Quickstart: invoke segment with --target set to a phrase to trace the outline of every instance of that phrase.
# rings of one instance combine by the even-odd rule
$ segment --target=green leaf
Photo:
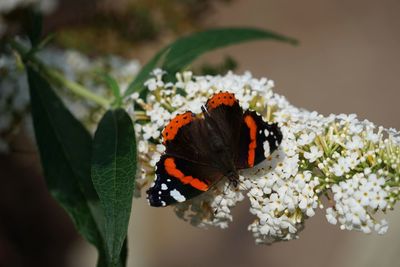
[[[290,44],[298,44],[295,39],[270,31],[252,28],[221,28],[219,29],[212,29],[192,34],[181,38],[159,51],[145,66],[128,88],[125,93],[125,96],[129,95],[134,92],[140,92],[144,90],[143,84],[149,77],[151,70],[158,66],[169,73],[169,79],[171,80],[175,73],[182,70],[197,58],[207,52],[230,45],[255,40],[271,40],[289,43]]]
[[[119,260],[119,264],[118,267],[125,267],[127,265],[128,251],[128,238],[126,237],[123,244]]]
[[[121,249],[126,236],[130,215],[132,198],[134,189],[134,180],[136,172],[136,151],[135,136],[132,122],[128,114],[122,109],[108,111],[101,120],[95,133],[92,158],[92,179],[104,210],[105,217],[104,232],[107,250],[112,263],[115,265],[121,253]]]
[[[54,92],[50,86],[38,73],[28,66],[27,69],[30,92],[32,113],[36,140],[38,145],[45,179],[49,190],[52,195],[66,211],[70,216],[80,234],[99,249],[100,253],[103,247],[103,242],[94,217],[101,215],[100,205],[97,195],[90,178],[90,164],[92,145],[92,140],[90,135],[78,120],[74,118]]]
[[[134,92],[138,92],[142,91],[144,87],[144,83],[149,77],[152,70],[156,68],[167,50],[168,50],[168,46],[159,51],[147,64],[143,66],[143,67],[135,78],[129,85],[125,92],[124,96],[127,96]]]
[[[43,17],[41,13],[35,10],[30,10],[29,14],[30,18],[30,22],[28,26],[28,36],[31,43],[32,47],[36,47],[39,43],[41,38],[42,33]]]
[[[104,80],[107,85],[112,91],[114,95],[115,99],[114,103],[113,105],[117,107],[121,107],[122,103],[122,99],[119,86],[116,80],[110,75],[106,73],[99,73],[100,77]]]
[[[170,73],[174,73],[184,68],[194,60],[206,52],[229,45],[260,39],[269,39],[277,41],[286,42],[292,44],[296,44],[297,40],[269,31],[251,28],[224,28],[220,29],[214,29],[202,32],[178,39],[176,42],[171,45],[163,63],[162,68],[163,69]]]
[[[222,63],[218,64],[213,64],[205,63],[200,66],[200,68],[199,72],[203,75],[216,75],[230,71],[230,70],[233,71],[238,68],[237,67],[238,65],[236,61],[231,57],[227,56]]]
[[[128,244],[127,246],[128,241],[127,238],[126,238],[123,244],[119,260],[116,266],[119,267],[126,267],[127,263],[128,249]],[[97,267],[108,267],[113,265],[110,263],[108,263],[108,254],[107,256],[105,250],[99,257],[97,264]]]

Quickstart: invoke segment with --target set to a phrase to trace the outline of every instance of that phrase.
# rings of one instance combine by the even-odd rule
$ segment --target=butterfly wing
[[[212,121],[209,123],[214,123],[218,129],[226,145],[230,150],[231,157],[233,157],[234,151],[239,144],[240,128],[242,121],[243,111],[235,97],[233,93],[225,92],[221,92],[215,94],[207,101],[206,106],[207,109],[205,119]]]
[[[243,111],[238,102],[232,93],[224,92],[214,94],[207,102],[206,106],[203,110],[204,119],[195,117],[193,113],[189,112],[179,115],[168,124],[163,132],[166,148],[166,153],[173,156],[198,162],[204,165],[208,165],[221,170],[224,174],[235,169],[234,161],[235,151],[239,143],[240,128],[242,123]]]
[[[219,165],[217,158],[216,160],[213,154],[214,149],[212,140],[216,137],[217,134],[214,128],[210,128],[208,123],[203,119],[195,118],[190,122],[179,129],[173,139],[168,140],[165,144],[166,148],[165,154],[178,158],[197,163],[204,166],[212,166],[217,169]]]
[[[169,205],[178,202],[182,202],[194,197],[208,190],[214,182],[219,180],[223,175],[216,169],[207,165],[202,165],[198,163],[164,154],[156,166],[156,179],[153,186],[147,191],[149,202],[151,206],[160,207]]]
[[[212,148],[208,139],[215,134],[203,119],[196,118],[190,111],[176,116],[165,128],[163,132],[163,137],[166,150],[164,154],[156,165],[156,179],[154,184],[147,192],[150,205],[158,207],[165,206],[178,202],[182,202],[186,200],[194,197],[206,191],[224,176],[219,167],[219,165],[211,155]]]
[[[216,94],[209,99],[207,103],[207,110],[212,120],[214,120],[221,131],[223,138],[231,149],[231,153],[234,160],[236,169],[250,168],[264,160],[265,160],[265,155],[273,152],[281,142],[282,135],[277,124],[269,123],[265,122],[262,117],[255,112],[247,110],[244,114],[242,109],[232,93],[224,92]],[[265,151],[266,148],[270,151]]]
[[[277,124],[265,122],[262,117],[255,112],[247,110],[244,114],[240,130],[240,139],[238,147],[236,165],[237,169],[250,168],[264,160],[265,160],[266,156],[276,150],[282,140],[282,134]]]

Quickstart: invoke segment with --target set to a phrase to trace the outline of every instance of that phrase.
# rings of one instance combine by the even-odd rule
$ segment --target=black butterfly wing
[[[158,207],[165,206],[178,202],[182,202],[186,200],[194,197],[206,191],[221,179],[223,176],[218,163],[212,155],[212,147],[208,139],[215,134],[214,130],[210,128],[204,119],[197,118],[190,112],[186,112],[175,117],[165,128],[163,132],[164,143],[166,147],[166,151],[159,161],[156,166],[156,179],[153,186],[147,192],[150,205]]]
[[[222,174],[216,169],[207,165],[202,165],[198,163],[164,154],[156,166],[156,179],[153,186],[147,191],[149,202],[151,206],[158,207],[168,206],[177,202],[182,202],[192,198],[206,191],[217,181],[222,177]]]
[[[238,102],[232,93],[226,92],[221,92],[216,94],[215,94],[207,101],[205,115],[205,119],[210,121],[210,123],[215,125],[223,139],[225,144],[230,151],[231,157],[234,158],[234,152],[239,144],[240,130],[242,122],[243,111]]]
[[[273,152],[281,142],[282,138],[282,134],[277,124],[265,122],[262,117],[255,112],[247,110],[244,114],[242,109],[232,93],[224,92],[216,94],[209,99],[207,103],[207,110],[211,118],[216,124],[220,130],[221,134],[227,145],[231,150],[231,156],[234,160],[236,169],[250,168],[264,160],[265,160],[265,155]],[[266,154],[265,148],[269,150]],[[265,141],[268,145],[264,146]],[[206,115],[206,120],[208,119]]]
[[[262,117],[255,112],[247,110],[244,114],[240,130],[240,139],[239,144],[237,147],[237,156],[236,165],[237,169],[241,169],[253,167],[265,159],[267,154],[269,154],[276,150],[282,140],[282,134],[277,124],[265,122]],[[268,148],[268,152],[264,150]]]
[[[212,166],[218,169],[218,164],[213,158],[212,152],[213,150],[212,142],[209,141],[215,136],[215,129],[210,128],[207,122],[203,119],[196,118],[188,124],[181,127],[173,139],[170,140],[165,143],[166,147],[165,154],[197,163],[204,166]]]
[[[214,94],[207,102],[206,106],[203,110],[204,119],[195,117],[193,113],[187,112],[178,116],[169,123],[163,132],[166,148],[166,154],[180,158],[189,160],[219,169],[224,174],[235,171],[235,152],[239,144],[239,138],[243,115],[243,111],[238,102],[232,93],[224,92]]]

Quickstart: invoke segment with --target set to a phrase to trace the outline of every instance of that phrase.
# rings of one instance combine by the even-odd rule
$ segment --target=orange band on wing
[[[184,184],[189,184],[195,188],[201,191],[207,191],[208,189],[208,185],[198,179],[191,176],[186,176],[178,169],[177,168],[175,163],[174,158],[166,158],[164,162],[164,166],[167,173],[173,177],[177,178],[178,179]]]
[[[174,139],[178,132],[181,127],[188,124],[193,121],[193,116],[192,112],[189,112],[189,111],[182,114],[177,115],[174,119],[172,119],[164,129],[162,133],[163,139],[163,140],[164,145],[166,141],[169,141]]]
[[[255,150],[257,146],[256,140],[257,126],[255,121],[250,115],[246,115],[248,116],[245,116],[244,121],[246,124],[250,131],[250,140],[248,154],[248,164],[251,168],[252,167],[254,166],[255,156]]]
[[[219,92],[221,93],[214,94],[207,102],[207,108],[210,109],[214,109],[221,105],[233,106],[236,102],[237,101],[233,93],[225,92]]]

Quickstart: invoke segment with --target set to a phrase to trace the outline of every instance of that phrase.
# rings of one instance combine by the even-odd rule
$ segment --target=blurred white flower
[[[101,80],[95,77],[95,73],[101,70],[112,74],[119,84],[128,84],[141,68],[136,60],[126,60],[116,56],[110,56],[101,58],[91,59],[82,53],[72,50],[58,50],[50,47],[40,51],[37,55],[46,65],[59,71],[66,77],[71,80],[82,84],[95,93],[109,99],[113,94]],[[16,134],[23,128],[31,124],[24,122],[30,118],[29,107],[29,90],[25,70],[17,64],[17,61],[11,53],[0,55],[0,153],[4,153],[8,152],[8,145]],[[61,98],[73,114],[80,120],[93,132],[104,111],[95,105],[77,97],[65,88],[57,88],[56,92]],[[29,135],[33,136],[31,128],[26,128]],[[132,108],[131,102],[128,101],[127,107]],[[134,94],[133,99],[139,97]],[[162,124],[165,120],[160,121]]]

